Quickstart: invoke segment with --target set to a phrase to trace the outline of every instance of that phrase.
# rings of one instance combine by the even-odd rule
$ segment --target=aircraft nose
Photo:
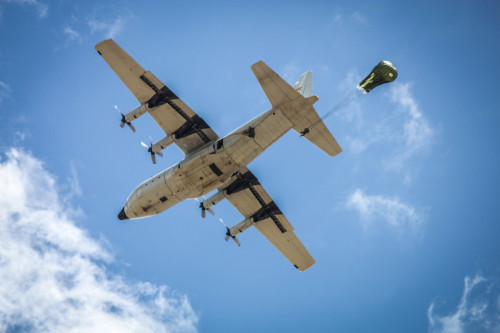
[[[124,208],[121,208],[123,209],[119,212],[118,217],[119,220],[125,220],[129,219],[125,213]]]

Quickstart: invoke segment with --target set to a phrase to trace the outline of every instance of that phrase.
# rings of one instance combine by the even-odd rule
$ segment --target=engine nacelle
[[[230,236],[234,236],[244,231],[250,227],[254,222],[254,220],[253,218],[249,218],[240,222],[229,229]]]
[[[172,135],[167,135],[167,136],[154,144],[153,144],[152,148],[152,152],[157,153],[162,150],[164,149],[174,142],[174,139]]]
[[[124,117],[125,117],[125,121],[128,123],[135,119],[139,118],[141,116],[149,110],[149,108],[147,104],[144,104],[140,106],[127,113]]]
[[[225,198],[225,192],[219,190],[213,195],[206,199],[202,202],[203,207],[207,209],[213,206],[221,201]]]

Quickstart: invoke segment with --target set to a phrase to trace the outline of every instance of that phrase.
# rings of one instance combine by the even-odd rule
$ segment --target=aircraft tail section
[[[311,70],[302,74],[297,81],[294,86],[294,89],[302,95],[307,98],[313,96],[312,81],[312,72]]]
[[[313,105],[319,98],[312,94],[312,71],[309,71],[300,76],[294,87],[291,86],[263,62],[260,61],[252,66],[252,70],[273,107],[278,108],[283,111],[285,115],[293,124],[292,128],[314,144],[330,156],[334,156],[343,151],[342,150],[335,139],[317,113]]]

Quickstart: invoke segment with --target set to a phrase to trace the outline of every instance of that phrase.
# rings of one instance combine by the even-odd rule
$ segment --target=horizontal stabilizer
[[[312,70],[301,75],[294,87],[291,86],[263,62],[259,61],[252,66],[252,70],[273,107],[279,108],[292,123],[295,130],[318,147],[329,155],[334,156],[341,152],[342,150],[335,139],[314,109],[313,105],[319,98],[312,94]]]
[[[278,107],[281,105],[291,101],[295,99],[301,95],[277,74],[262,61],[260,61],[251,66],[253,72],[273,107]]]

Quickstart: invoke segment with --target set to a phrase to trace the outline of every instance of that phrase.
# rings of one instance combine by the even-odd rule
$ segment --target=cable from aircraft
[[[301,137],[305,135],[319,123],[347,106],[360,96],[360,93],[365,94],[369,92],[378,86],[386,83],[393,82],[397,78],[398,74],[397,70],[391,62],[387,61],[381,61],[374,67],[369,75],[359,83],[357,87],[349,92],[346,96],[329,111],[323,115],[320,119],[301,132]]]

